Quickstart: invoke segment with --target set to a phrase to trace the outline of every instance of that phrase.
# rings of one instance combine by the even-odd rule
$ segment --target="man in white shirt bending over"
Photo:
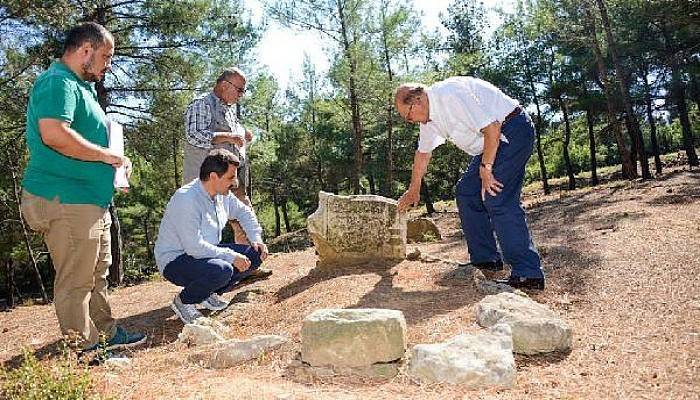
[[[520,199],[526,164],[532,152],[534,140],[534,129],[531,121],[518,102],[488,82],[473,77],[453,77],[429,86],[415,83],[402,84],[396,91],[395,100],[398,113],[409,122],[420,124],[420,135],[414,160],[409,188],[398,200],[398,207],[401,212],[419,203],[421,181],[426,172],[433,150],[448,140],[473,157],[469,166],[456,185],[456,200],[471,262],[477,268],[494,271],[503,270],[503,260],[512,266],[511,277],[500,281],[516,288],[544,289],[545,280],[539,255],[532,240]],[[498,251],[495,236],[501,244],[502,258]]]

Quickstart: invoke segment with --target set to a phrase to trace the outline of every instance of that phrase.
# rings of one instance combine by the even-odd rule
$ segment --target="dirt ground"
[[[318,308],[388,308],[402,310],[408,323],[408,346],[445,340],[459,333],[477,331],[473,307],[483,296],[446,275],[455,267],[441,262],[404,261],[391,267],[363,266],[332,270],[315,268],[314,249],[273,255],[267,264],[275,271],[271,279],[241,288],[226,297],[238,301],[216,317],[230,326],[230,337],[246,338],[257,334],[289,335],[293,342],[251,363],[223,370],[207,370],[186,361],[191,350],[175,342],[182,325],[168,307],[178,288],[161,281],[117,289],[112,296],[113,310],[127,328],[148,332],[149,345],[127,353],[134,360],[126,371],[94,367],[89,370],[98,392],[121,399],[475,399],[608,399],[700,399],[700,173],[677,168],[654,180],[629,182],[613,181],[600,186],[545,196],[531,192],[524,199],[534,237],[543,258],[548,281],[546,291],[529,295],[560,313],[574,329],[573,349],[568,353],[531,357],[516,356],[517,382],[511,390],[468,391],[458,386],[421,384],[402,373],[389,382],[349,377],[338,377],[312,381],[300,380],[289,375],[287,365],[299,352],[301,319]],[[21,346],[32,346],[39,358],[50,364],[57,358],[58,328],[52,306],[25,306],[0,314],[0,360],[7,368],[16,364]],[[440,242],[408,246],[443,259],[467,260],[455,209],[446,205],[435,217],[444,235]]]

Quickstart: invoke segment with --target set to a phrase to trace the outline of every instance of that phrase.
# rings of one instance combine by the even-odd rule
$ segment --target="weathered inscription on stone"
[[[406,216],[397,214],[396,201],[379,196],[370,195],[348,196],[339,196],[323,192],[319,193],[319,208],[308,220],[309,231],[318,252],[320,264],[344,264],[375,260],[377,261],[401,259],[405,258],[406,232]]]

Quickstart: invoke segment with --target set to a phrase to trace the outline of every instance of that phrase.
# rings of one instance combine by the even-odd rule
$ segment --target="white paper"
[[[109,149],[118,155],[124,156],[124,138],[122,125],[113,121],[108,121]],[[124,166],[118,167],[115,172],[114,185],[115,188],[129,188],[129,183],[126,174],[126,170]]]

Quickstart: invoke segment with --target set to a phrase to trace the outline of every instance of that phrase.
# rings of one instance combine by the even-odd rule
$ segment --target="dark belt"
[[[510,120],[515,117],[519,115],[522,111],[522,108],[519,106],[518,105],[515,109],[504,118],[503,124],[506,124]]]

